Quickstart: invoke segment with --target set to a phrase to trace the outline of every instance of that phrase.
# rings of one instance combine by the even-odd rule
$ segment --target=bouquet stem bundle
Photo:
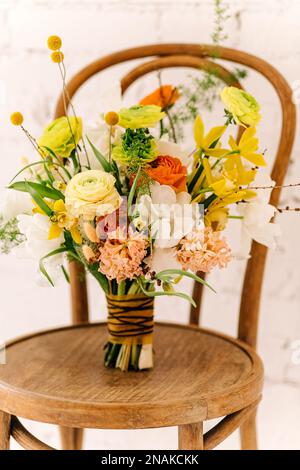
[[[152,343],[154,322],[153,321],[153,310],[154,300],[143,294],[125,295],[115,295],[107,294],[108,316],[108,326],[109,338],[105,348],[105,366],[112,368],[119,368],[123,371],[148,369],[153,367],[153,350]]]

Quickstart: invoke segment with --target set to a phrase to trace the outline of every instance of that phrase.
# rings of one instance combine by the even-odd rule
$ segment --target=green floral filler
[[[0,216],[0,251],[6,254],[10,252],[13,248],[17,246],[25,240],[25,237],[19,231],[18,226],[18,222],[16,218],[13,218],[8,221],[4,221],[2,216]]]
[[[157,148],[153,137],[147,128],[134,129],[127,129],[123,135],[121,145],[114,146],[113,153],[114,159],[126,165],[135,166],[139,166],[143,163],[149,163],[157,157]]]

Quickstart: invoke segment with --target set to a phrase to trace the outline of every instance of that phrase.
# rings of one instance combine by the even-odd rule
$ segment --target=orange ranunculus
[[[177,101],[180,96],[179,92],[177,88],[170,85],[163,85],[150,94],[143,98],[140,102],[141,105],[155,105],[159,106],[163,109],[167,108],[168,106],[172,105]]]
[[[147,174],[154,180],[164,185],[168,185],[174,189],[178,193],[187,190],[186,184],[186,180],[187,170],[186,166],[182,165],[180,160],[178,158],[169,156],[159,156],[156,160],[151,163],[146,169]]]

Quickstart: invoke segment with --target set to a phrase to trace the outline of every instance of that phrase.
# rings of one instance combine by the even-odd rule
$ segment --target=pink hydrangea
[[[203,229],[197,229],[191,232],[183,238],[180,242],[179,248],[177,252],[177,257],[184,270],[190,270],[194,272],[209,272],[216,267],[222,268],[226,267],[231,258],[231,251],[225,239],[220,237],[220,232],[216,231],[213,231],[211,227],[206,227]]]
[[[99,271],[106,275],[109,280],[116,279],[118,283],[126,279],[132,279],[137,276],[139,276],[143,273],[141,264],[147,254],[148,240],[142,235],[129,229],[127,234],[119,228],[117,230],[109,233],[107,239],[104,244],[100,249],[100,255],[99,259],[100,263]]]

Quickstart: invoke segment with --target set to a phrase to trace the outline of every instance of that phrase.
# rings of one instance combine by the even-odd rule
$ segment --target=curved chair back
[[[282,186],[288,166],[294,139],[296,122],[296,113],[292,98],[292,90],[284,78],[275,68],[265,61],[253,55],[237,50],[218,46],[191,44],[156,44],[127,49],[105,56],[88,65],[74,76],[67,85],[70,100],[79,88],[90,78],[101,71],[114,65],[133,60],[151,57],[151,60],[138,65],[121,80],[123,94],[133,82],[140,77],[150,72],[170,67],[188,67],[205,70],[214,73],[228,84],[241,87],[232,74],[215,61],[219,59],[236,63],[249,67],[263,75],[273,86],[280,100],[282,115],[282,123],[279,144],[271,175],[277,186]],[[251,251],[251,256],[247,263],[244,279],[240,305],[238,337],[252,346],[256,346],[259,310],[267,251],[266,247],[253,241]],[[78,323],[88,321],[88,304],[86,283],[82,266],[75,262],[70,262],[70,269],[72,305],[72,315],[74,323]],[[198,325],[200,313],[202,292],[202,285],[194,284],[194,297],[197,303],[197,308],[191,308],[190,323]],[[65,114],[64,101],[61,95],[56,108],[55,117],[59,117]],[[274,188],[271,195],[270,203],[276,206],[279,200],[280,188]],[[240,128],[239,135],[243,132]]]

